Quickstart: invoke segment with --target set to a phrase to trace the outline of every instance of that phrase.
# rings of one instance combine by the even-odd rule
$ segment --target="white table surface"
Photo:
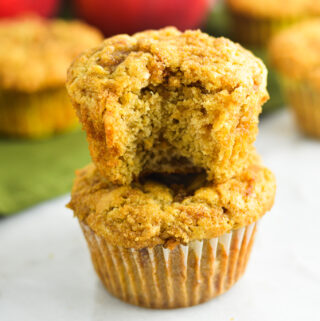
[[[265,216],[261,223],[246,274],[230,291],[220,297],[202,305],[184,309],[159,311],[145,309],[125,304],[109,295],[100,283],[93,270],[86,245],[79,227],[70,210],[64,207],[70,196],[65,196],[36,206],[13,217],[0,220],[0,321],[20,321],[97,320],[166,320],[269,321],[307,321],[320,320],[320,249],[320,142],[309,140],[299,135],[288,112],[283,111],[262,120],[257,146],[265,162],[277,175],[278,188],[275,206],[272,211]]]

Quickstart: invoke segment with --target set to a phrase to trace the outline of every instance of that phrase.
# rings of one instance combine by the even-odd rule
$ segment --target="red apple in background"
[[[0,18],[5,17],[10,17],[15,16],[32,13],[47,17],[52,16],[56,13],[59,5],[60,0],[0,0]]]
[[[75,6],[75,10],[81,18],[85,20],[89,23],[98,27],[108,36],[121,33],[127,33],[131,34],[135,32],[147,29],[157,29],[166,26],[175,26],[181,30],[189,29],[200,27],[207,15],[213,0],[73,0]]]

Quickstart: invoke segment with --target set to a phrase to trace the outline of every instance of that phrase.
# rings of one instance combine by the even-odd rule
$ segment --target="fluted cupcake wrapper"
[[[32,138],[42,137],[50,135],[56,132],[61,132],[75,127],[78,123],[75,111],[70,101],[65,88],[58,88],[45,90],[33,93],[25,93],[13,91],[0,91],[0,133],[8,136]]]
[[[235,13],[231,13],[233,29],[234,40],[246,45],[257,46],[266,46],[268,42],[272,35],[285,28],[305,18],[301,16],[275,19],[269,19],[255,18],[248,16],[242,15]]]
[[[315,137],[320,138],[320,91],[306,84],[302,81],[293,80],[283,77],[282,78],[282,82],[285,96],[290,106],[293,111],[298,125],[303,132],[308,135]]]
[[[213,239],[200,241],[193,241],[187,245],[178,245],[173,249],[167,249],[160,245],[150,248],[144,248],[139,250],[111,245],[102,238],[96,235],[85,223],[81,222],[81,226],[88,244],[95,269],[101,280],[110,293],[122,300],[133,304],[150,308],[174,308],[192,306],[206,301],[227,291],[240,277],[244,273],[254,240],[256,228],[256,223],[241,228]]]

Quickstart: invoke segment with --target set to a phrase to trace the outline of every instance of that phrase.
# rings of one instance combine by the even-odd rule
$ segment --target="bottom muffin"
[[[75,112],[70,102],[65,87],[49,89],[33,93],[28,93],[6,90],[0,91],[0,134],[7,136],[26,138],[42,138],[60,132],[64,132],[77,126],[78,122]]]
[[[204,302],[228,290],[244,272],[248,260],[256,229],[256,222],[272,207],[275,191],[275,180],[273,174],[267,169],[258,163],[251,165],[238,178],[233,178],[222,184],[216,185],[206,181],[204,174],[184,175],[153,175],[129,186],[116,186],[111,184],[99,174],[93,163],[78,172],[73,188],[71,201],[68,205],[79,219],[82,229],[87,240],[95,270],[106,287],[113,295],[129,303],[152,308],[173,308],[190,306]]]

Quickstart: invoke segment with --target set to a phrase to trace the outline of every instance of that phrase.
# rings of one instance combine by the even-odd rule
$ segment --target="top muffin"
[[[97,30],[77,21],[69,22],[58,20],[46,20],[34,16],[25,18],[11,19],[1,19],[0,24],[0,88],[4,90],[16,90],[24,92],[34,92],[42,89],[63,86],[66,79],[66,71],[72,61],[79,53],[88,48],[97,45],[102,39],[102,35]]]
[[[309,85],[320,89],[320,19],[314,19],[296,25],[280,33],[273,38],[270,44],[269,50],[272,63],[282,75],[298,80],[305,80]]]
[[[275,0],[264,0],[266,1],[258,0],[227,0],[228,5],[232,8],[233,11],[243,15],[251,16],[255,18],[269,19],[270,18],[287,18],[301,16],[301,17],[316,14],[320,14],[320,0],[281,0],[283,1]]]
[[[147,31],[130,36],[120,35],[107,39],[99,46],[85,53],[75,60],[68,72],[67,89],[81,121],[87,133],[92,158],[99,170],[110,182],[118,184],[128,184],[140,175],[151,172],[174,173],[185,173],[205,169],[209,180],[221,182],[241,172],[245,165],[257,133],[258,116],[261,111],[261,106],[268,98],[266,87],[266,69],[262,62],[241,46],[223,38],[214,38],[198,31],[187,31],[182,33],[174,28],[166,28],[158,31]]]

